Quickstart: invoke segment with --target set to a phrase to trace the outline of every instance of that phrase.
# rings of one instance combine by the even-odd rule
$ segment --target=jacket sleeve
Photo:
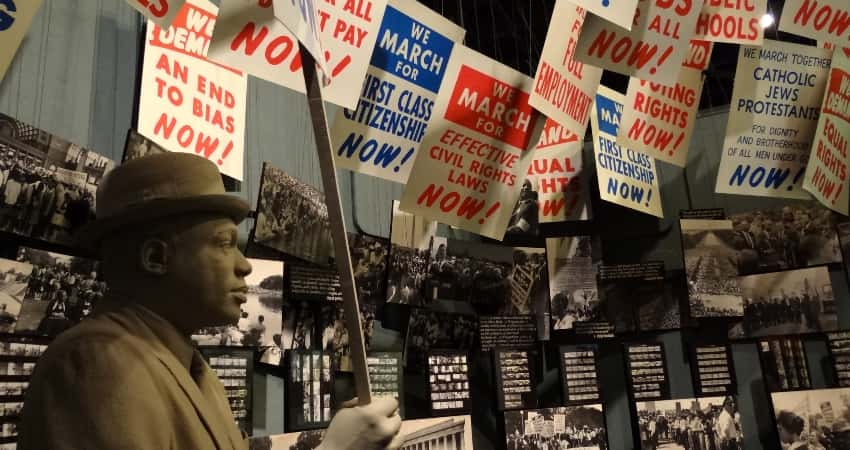
[[[71,341],[42,358],[38,364],[28,389],[19,430],[18,450],[69,450],[76,449],[99,450],[161,450],[170,448],[173,424],[169,423],[169,412],[161,392],[150,375],[146,365],[151,355],[141,355],[133,346],[123,345],[119,339],[89,340],[81,347],[75,347]]]

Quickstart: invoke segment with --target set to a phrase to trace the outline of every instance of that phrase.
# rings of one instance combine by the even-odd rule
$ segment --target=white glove
[[[388,397],[374,398],[370,404],[363,406],[356,406],[356,399],[345,403],[342,409],[337,412],[324,435],[323,441],[316,450],[397,450],[401,444],[401,437],[397,435],[401,427],[402,421],[398,413],[398,403],[394,398]]]

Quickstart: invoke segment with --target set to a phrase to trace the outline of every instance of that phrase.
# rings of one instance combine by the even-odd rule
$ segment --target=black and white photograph
[[[837,224],[837,230],[843,261],[850,261],[850,221],[845,221]],[[850,277],[850,264],[844,263],[844,269],[849,279]]]
[[[389,247],[389,242],[385,239],[353,233],[348,233],[348,241],[352,267],[359,302],[374,305],[383,304],[386,297],[386,288],[387,266]]]
[[[404,405],[403,374],[402,370],[403,362],[403,356],[401,352],[370,352],[367,356],[367,365],[372,395],[376,397],[394,397],[399,403],[399,415],[404,419]]]
[[[313,303],[305,301],[292,301],[287,298],[283,305],[282,343],[284,351],[289,350],[308,350],[319,349],[319,341],[316,337],[318,324],[319,308]]]
[[[509,315],[505,316],[479,316],[478,319],[479,340],[481,349],[487,351],[497,347],[517,347],[530,346],[536,343],[538,335],[537,325],[534,316],[526,315]]]
[[[601,404],[588,404],[584,405],[517,411],[507,411],[504,415],[507,450],[549,450],[553,449],[608,450],[608,443],[604,412]]]
[[[744,298],[744,316],[742,322],[730,327],[729,338],[753,337],[835,331],[838,325],[837,307],[828,270],[825,266],[738,277],[742,289]]]
[[[333,268],[308,265],[293,262],[286,265],[285,282],[285,297],[288,302],[342,302],[342,294],[338,272]]]
[[[127,136],[123,156],[123,162],[125,162],[150,155],[158,154],[168,152],[163,147],[139,133],[133,129],[129,129]]]
[[[246,434],[250,436],[253,432],[252,417],[252,399],[254,356],[254,349],[242,349],[230,347],[203,347],[198,349],[224,387],[226,397],[238,427]]]
[[[0,113],[0,218],[0,231],[7,232],[62,245],[72,246],[74,232],[94,218],[95,198],[98,183],[103,176],[115,166],[115,162],[88,149],[83,148],[64,139]]]
[[[664,280],[665,276],[664,263],[659,261],[634,264],[600,265],[598,272],[598,284],[606,322],[613,327],[615,333],[624,333],[636,331],[651,331],[677,329],[681,327],[681,314],[679,302],[666,287]]]
[[[17,256],[17,261],[33,265],[20,313],[15,328],[15,333],[55,336],[87,317],[104,296],[107,288],[105,283],[97,278],[98,263],[90,259],[56,253],[21,246]]]
[[[790,392],[772,393],[771,398],[778,437],[783,449],[794,449],[843,450],[850,449],[850,388],[833,388]]]
[[[827,337],[830,356],[833,367],[837,385],[840,387],[850,387],[850,332],[846,331],[827,333]]]
[[[540,232],[540,224],[539,217],[540,213],[539,196],[532,183],[532,180],[524,179],[521,189],[519,197],[509,219],[506,231],[506,239],[509,239],[522,237],[531,238],[539,236]]]
[[[593,345],[576,345],[574,346],[561,346],[559,351],[562,382],[563,400],[565,404],[570,405],[593,403],[600,401],[600,391],[597,360],[597,347]]]
[[[287,376],[285,377],[287,385],[285,398],[286,404],[286,431],[299,431],[322,428],[326,427],[332,418],[332,404],[334,376],[334,368],[330,354],[318,351],[309,351],[291,350],[285,352]]]
[[[406,371],[419,374],[426,366],[426,355],[433,349],[439,349],[470,350],[474,344],[477,333],[477,320],[475,316],[441,312],[417,308],[411,309],[405,342],[405,363]]]
[[[437,230],[437,222],[428,220],[400,210],[398,201],[394,201],[390,240],[390,250],[387,283],[386,302],[421,306],[425,306],[425,299],[423,295],[424,283],[428,275],[429,264],[432,242]]]
[[[685,268],[688,285],[688,294],[691,317],[731,317],[743,315],[743,301],[742,292],[737,279],[738,273],[737,252],[734,247],[735,237],[732,220],[715,220],[683,219],[680,222]]]
[[[443,351],[441,352],[433,352],[428,354],[428,371],[430,406],[432,416],[442,415],[469,411],[471,404],[470,396],[469,361],[466,352],[457,352]]]
[[[9,333],[13,332],[25,298],[34,267],[32,264],[4,259],[0,259],[0,333]]]
[[[532,409],[537,407],[537,397],[536,393],[537,383],[537,362],[539,358],[537,352],[530,348],[524,348],[515,347],[510,349],[498,349],[492,350],[496,375],[497,405],[499,410]]]
[[[227,346],[244,346],[255,347],[260,351],[265,362],[275,365],[279,364],[282,349],[283,293],[283,279],[284,263],[280,261],[248,258],[253,270],[244,280],[248,286],[247,301],[241,308],[242,312],[237,324],[219,327],[203,328],[191,337],[198,345]]]
[[[589,236],[572,236],[546,239],[549,278],[550,305],[553,330],[572,330],[576,322],[587,323],[602,321],[603,314],[597,287],[596,270],[594,263],[593,238]]]
[[[737,405],[737,398],[733,396],[720,396],[716,397],[691,398],[670,400],[637,402],[636,407],[641,450],[742,450],[744,437],[740,414]]]
[[[793,269],[843,261],[836,231],[835,213],[816,202],[808,202],[804,204],[784,206],[780,208],[760,210],[731,215],[735,236],[733,246],[738,252],[738,274],[744,275]]]
[[[322,347],[323,351],[331,355],[333,364],[337,371],[351,372],[351,365],[348,329],[345,324],[343,308],[341,303],[322,304],[319,319],[319,327],[321,331]],[[360,302],[360,321],[363,332],[364,344],[367,351],[371,348],[371,342],[376,314],[376,306]]]
[[[698,396],[711,396],[733,394],[737,394],[731,348],[728,344],[704,344],[691,347],[691,367],[694,374],[694,388]]]
[[[253,235],[254,242],[288,255],[321,265],[331,265],[333,258],[333,245],[327,208],[323,194],[315,188],[300,181],[268,163],[264,163],[255,224]]]
[[[665,351],[662,343],[653,343],[651,344],[626,344],[625,348],[628,377],[632,398],[636,401],[655,400],[668,398],[670,394],[669,383],[667,372]]]
[[[254,437],[249,439],[249,450],[314,450],[318,448],[324,436],[325,430],[321,429],[317,430],[312,430],[266,436]]]
[[[811,388],[811,380],[804,343],[801,338],[794,336],[763,338],[758,341],[758,347],[764,382],[768,392],[775,392],[792,390],[807,389]]]

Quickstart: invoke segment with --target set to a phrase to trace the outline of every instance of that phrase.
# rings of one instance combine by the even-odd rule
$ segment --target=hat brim
[[[196,213],[219,213],[234,220],[237,224],[242,222],[247,216],[250,210],[248,203],[236,196],[225,194],[216,194],[172,199],[154,199],[131,207],[124,210],[119,214],[104,218],[99,218],[82,226],[75,234],[75,241],[79,246],[91,250],[96,250],[100,242],[108,235],[123,228],[170,217]]]

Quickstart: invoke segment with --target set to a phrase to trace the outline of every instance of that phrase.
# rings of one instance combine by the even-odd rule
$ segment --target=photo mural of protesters
[[[345,324],[343,308],[341,303],[322,304],[319,321],[319,329],[321,330],[322,350],[331,354],[333,359],[332,364],[338,371],[351,372],[351,367],[348,329]],[[363,332],[365,350],[369,351],[374,327],[376,309],[374,305],[360,303],[360,319]]]
[[[731,220],[712,220],[684,219],[680,221],[691,317],[730,317],[743,315],[743,301],[742,292],[737,280],[738,270],[737,252],[734,247],[736,236]]]
[[[729,333],[730,338],[794,334],[829,331],[835,331],[838,326],[837,309],[828,270],[825,266],[739,277],[739,283],[742,289],[744,298],[744,316],[742,322],[732,327]]]
[[[116,165],[113,161],[61,138],[0,113],[0,231],[8,232],[63,245],[72,245],[74,232],[81,226],[94,218],[96,189],[100,179]]]
[[[549,276],[549,293],[551,298],[552,330],[572,330],[575,322],[592,322],[601,320],[601,304],[599,300],[593,254],[593,238],[589,236],[572,236],[546,239]]]
[[[34,266],[28,263],[15,261],[4,259],[0,259],[0,333],[12,333],[20,313],[29,282]]]
[[[268,163],[264,163],[253,238],[254,242],[298,258],[318,264],[327,265],[332,262],[333,248],[328,213],[323,194],[314,188],[292,177],[280,169],[274,167]]]
[[[850,388],[836,388],[772,393],[771,397],[779,439],[783,449],[794,450],[843,450],[850,449]]]
[[[150,155],[164,153],[168,151],[154,142],[136,131],[137,130],[130,129],[127,136],[123,156],[123,162],[139,158]]]
[[[736,398],[732,396],[726,396],[639,402],[636,404],[641,450],[743,450],[743,433]]]
[[[352,266],[359,302],[377,305],[383,302],[386,296],[387,259],[389,244],[387,240],[354,233],[348,233],[348,240]]]
[[[386,301],[390,303],[408,304],[415,306],[422,306],[426,303],[423,293],[424,282],[427,276],[432,242],[437,230],[437,223],[399,210],[399,201],[393,201],[393,214],[390,238],[391,245],[390,249]]]
[[[505,412],[505,431],[508,450],[565,450],[569,449],[592,450],[606,450],[608,445],[602,404],[589,404],[578,406],[549,408],[543,409]]]
[[[786,206],[776,209],[754,211],[746,213],[731,215],[735,236],[732,245],[738,253],[739,275],[786,270],[842,261],[836,230],[835,213],[814,201],[804,205]]]
[[[426,367],[426,358],[429,351],[434,350],[467,350],[472,348],[477,334],[478,323],[476,317],[471,315],[455,314],[417,308],[411,308],[405,343],[405,351],[406,371],[417,373]]]
[[[32,265],[33,269],[29,279],[22,307],[15,328],[15,333],[34,334],[55,336],[88,316],[94,307],[106,295],[106,284],[98,279],[97,270],[97,262],[89,259],[49,252],[33,248],[21,247],[16,260]]]

